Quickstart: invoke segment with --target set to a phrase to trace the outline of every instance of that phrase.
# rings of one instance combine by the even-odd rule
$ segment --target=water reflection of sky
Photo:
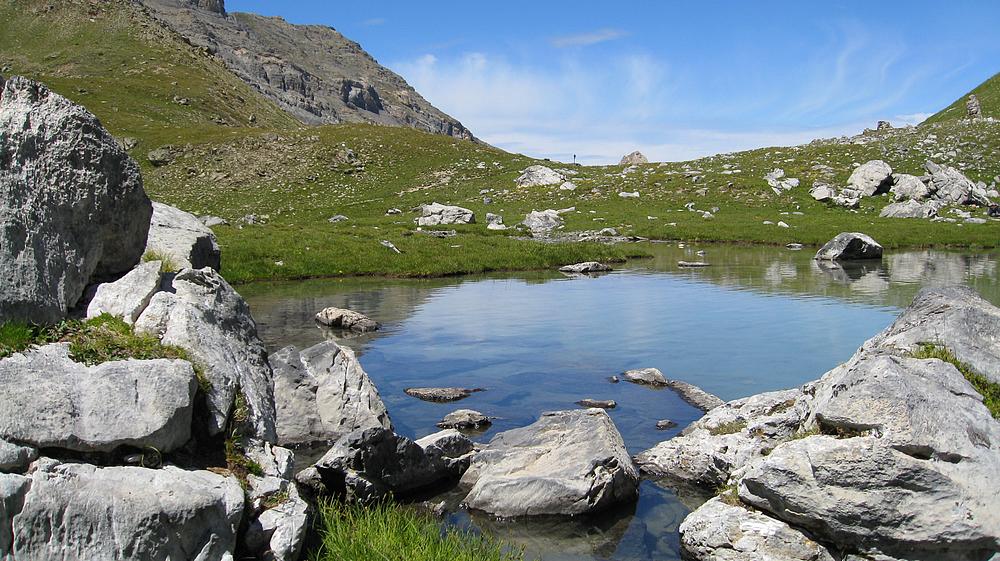
[[[268,347],[314,344],[325,336],[312,324],[312,314],[326,306],[350,307],[368,314],[386,325],[380,333],[342,342],[358,350],[364,367],[378,386],[399,432],[416,438],[436,431],[434,423],[454,408],[473,408],[500,419],[478,440],[487,440],[496,432],[532,423],[542,411],[570,408],[581,398],[614,399],[620,405],[610,412],[633,454],[672,436],[702,414],[672,392],[607,381],[610,376],[631,368],[658,367],[669,377],[691,382],[728,399],[802,384],[849,358],[861,343],[889,324],[921,286],[969,282],[995,303],[999,298],[995,256],[924,251],[892,254],[880,262],[825,266],[812,261],[809,254],[773,248],[707,247],[708,269],[678,270],[675,261],[691,257],[696,248],[659,245],[654,259],[629,263],[621,271],[595,278],[568,278],[550,273],[420,281],[350,280],[243,286]],[[498,524],[458,514],[452,520],[461,524],[484,525],[529,547],[529,552],[547,559],[584,558],[676,559],[676,525],[688,509],[672,493],[645,482],[639,504],[627,513],[574,523]],[[402,389],[413,386],[458,386],[487,388],[458,404],[430,404],[406,396]],[[679,427],[657,432],[654,423],[660,419],[673,419]]]

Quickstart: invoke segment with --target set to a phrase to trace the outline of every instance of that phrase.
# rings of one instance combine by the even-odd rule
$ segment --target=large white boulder
[[[545,413],[535,424],[497,434],[482,451],[475,455],[460,484],[470,490],[464,502],[470,508],[505,517],[554,514],[574,515],[595,512],[635,499],[638,493],[638,473],[611,418],[600,408]]]
[[[87,319],[94,318],[106,313],[122,319],[129,324],[133,324],[138,318],[148,305],[153,296],[161,287],[161,261],[152,261],[141,264],[117,281],[98,285],[94,296],[88,305],[87,312]]]
[[[144,190],[138,165],[115,141],[93,114],[38,83],[22,77],[12,77],[0,86],[0,255],[0,322],[16,320],[44,323],[59,321],[76,305],[89,283],[124,274],[139,262],[144,249],[152,208]]]
[[[178,360],[123,360],[88,366],[70,360],[68,343],[49,345],[0,360],[0,438],[31,445],[38,448],[58,448],[83,452],[110,452],[120,447],[153,448],[165,454],[182,446],[190,439],[194,397],[197,389],[197,379],[190,363]]]
[[[555,210],[549,209],[542,211],[532,211],[526,215],[521,224],[527,228],[533,233],[545,234],[564,225],[564,221],[559,212]]]
[[[881,160],[873,160],[863,164],[854,170],[848,180],[848,188],[856,192],[862,197],[871,196],[889,191],[893,184],[892,169],[887,163]]]
[[[195,216],[179,209],[159,202],[153,202],[153,212],[145,251],[172,261],[177,270],[185,268],[197,269],[210,267],[218,271],[221,265],[220,249],[215,236],[211,229]]]
[[[534,165],[525,169],[519,177],[515,181],[516,185],[522,187],[531,187],[562,184],[565,180],[565,176],[547,167],[540,165]]]
[[[444,205],[434,202],[434,203],[422,206],[421,215],[415,220],[418,226],[430,226],[460,224],[470,224],[475,223],[475,216],[472,210],[456,206]]]
[[[210,434],[218,434],[224,430],[238,395],[242,396],[248,409],[248,421],[251,435],[272,442],[276,437],[272,371],[268,362],[265,348],[258,336],[256,326],[246,301],[213,269],[207,267],[202,269],[184,269],[175,275],[168,290],[156,293],[135,324],[136,332],[156,334],[164,344],[182,347],[202,368],[212,387],[207,392],[209,415],[206,426]]]
[[[354,430],[376,427],[393,429],[388,413],[376,387],[365,372],[351,349],[327,341],[301,351],[293,346],[286,347],[271,355],[269,360],[274,372],[274,377],[278,442],[283,445],[306,444],[321,442],[334,442]]]

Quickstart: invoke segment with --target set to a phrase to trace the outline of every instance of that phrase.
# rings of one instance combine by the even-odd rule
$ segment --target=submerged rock
[[[378,330],[381,326],[379,323],[356,311],[334,307],[329,307],[316,314],[315,319],[317,323],[331,328],[348,330],[358,333],[364,333]]]
[[[421,216],[415,220],[418,226],[424,227],[429,226],[457,224],[470,224],[475,223],[475,216],[472,210],[456,206],[443,205],[435,202],[429,205],[423,205],[421,208]]]
[[[217,271],[221,268],[220,250],[215,236],[211,229],[195,216],[179,209],[159,202],[153,202],[153,210],[145,252],[172,262],[176,270],[187,268],[200,269],[208,266]]]
[[[139,262],[144,249],[152,207],[145,193],[138,165],[118,144],[93,114],[37,82],[16,76],[0,83],[0,214],[0,322],[15,320],[37,323],[55,323],[77,304],[88,284],[125,274]]]
[[[816,260],[846,260],[869,259],[878,259],[882,257],[883,249],[881,245],[868,235],[861,233],[841,233],[824,245],[817,253],[815,257]]]
[[[451,402],[460,400],[468,397],[473,393],[479,392],[484,390],[480,388],[472,389],[451,387],[453,388],[408,388],[403,391],[408,395],[425,401],[438,402]]]
[[[498,434],[473,460],[461,483],[470,490],[464,502],[470,508],[505,517],[551,514],[581,514],[600,511],[620,503],[635,500],[638,492],[638,473],[627,453],[623,440],[607,413],[600,408],[546,413],[534,424]]]
[[[377,427],[393,429],[388,413],[378,391],[351,350],[328,341],[301,351],[293,346],[282,348],[268,358],[274,372],[276,420],[278,443],[283,445],[334,442],[345,435],[359,429]]]
[[[600,400],[587,398],[577,401],[576,403],[581,406],[587,408],[613,409],[617,407],[617,403],[613,400]]]

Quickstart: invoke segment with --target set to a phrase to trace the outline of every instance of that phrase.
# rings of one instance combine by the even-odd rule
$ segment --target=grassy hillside
[[[946,108],[927,119],[926,124],[938,123],[965,118],[967,114],[966,102],[969,94],[975,94],[980,101],[982,113],[984,117],[1000,118],[1000,74],[996,74],[978,86],[970,92],[962,96]]]
[[[1000,241],[1000,222],[973,224],[878,218],[889,197],[867,198],[856,212],[815,202],[807,193],[815,180],[843,185],[856,164],[882,158],[898,171],[919,175],[927,158],[961,168],[971,179],[991,184],[1000,173],[1000,128],[995,123],[954,119],[789,148],[769,148],[678,163],[624,167],[578,167],[542,162],[570,173],[577,190],[564,192],[556,187],[517,188],[514,179],[535,160],[473,143],[401,128],[360,125],[301,127],[227,72],[221,64],[154,25],[130,3],[65,2],[46,12],[44,2],[6,2],[0,12],[0,65],[44,81],[96,112],[115,134],[141,139],[132,153],[141,163],[150,196],[193,212],[225,217],[232,225],[215,228],[223,248],[223,272],[231,281],[357,274],[432,275],[546,267],[587,259],[611,260],[647,252],[642,245],[554,244],[526,241],[518,231],[492,232],[485,229],[485,212],[500,213],[511,226],[532,210],[576,208],[567,214],[563,239],[579,239],[578,234],[613,227],[621,234],[658,239],[820,244],[842,231],[866,231],[888,247],[917,246],[996,247]],[[459,227],[455,237],[437,238],[415,230],[413,208],[432,201],[462,205],[475,211],[480,224]],[[776,196],[767,185],[763,175],[777,167],[801,181],[800,187]],[[176,159],[167,166],[152,168],[144,154],[163,144],[176,145]],[[621,199],[620,191],[639,191],[639,199]],[[340,213],[350,219],[333,225],[327,219]],[[403,251],[400,255],[380,245],[387,240]],[[239,222],[245,215],[257,215],[256,225]],[[174,102],[175,96],[189,98],[188,106]],[[389,208],[401,209],[402,215],[386,215]],[[708,219],[700,212],[717,208]],[[980,217],[983,209],[967,209]]]

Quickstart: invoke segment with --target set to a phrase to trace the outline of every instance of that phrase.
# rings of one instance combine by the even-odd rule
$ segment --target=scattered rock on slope
[[[911,199],[900,202],[895,202],[888,205],[880,212],[880,217],[899,218],[930,218],[937,216],[938,206],[935,202],[929,201],[922,203],[916,200]]]
[[[220,249],[214,234],[204,223],[192,214],[159,202],[153,202],[153,212],[145,251],[171,261],[177,270],[185,268],[200,269],[208,266],[217,271],[221,268]]]
[[[988,206],[990,202],[985,189],[979,187],[955,168],[945,165],[939,165],[929,160],[924,166],[930,175],[929,188],[934,191],[936,198],[949,203]]]
[[[639,165],[648,164],[649,160],[639,151],[635,151],[631,153],[624,156],[618,164],[624,166]]]
[[[475,216],[472,210],[456,206],[442,205],[436,202],[429,205],[422,205],[421,216],[414,220],[420,226],[430,226],[456,224],[470,224],[475,223]]]
[[[3,83],[0,92],[0,159],[4,164],[0,169],[0,262],[0,321],[19,320],[49,324],[60,320],[76,305],[88,283],[127,273],[141,259],[152,212],[137,165],[91,113],[36,82],[15,76]]]
[[[892,169],[888,164],[881,160],[873,160],[863,164],[854,170],[848,180],[848,188],[853,190],[863,197],[867,197],[886,192],[892,187]]]
[[[526,215],[525,219],[522,221],[522,225],[529,229],[533,233],[543,234],[549,232],[562,226],[564,222],[558,211],[549,209],[544,211],[532,211]]]
[[[561,184],[565,181],[565,176],[547,167],[540,165],[534,165],[525,169],[522,174],[515,181],[516,185],[523,187],[531,187]]]

